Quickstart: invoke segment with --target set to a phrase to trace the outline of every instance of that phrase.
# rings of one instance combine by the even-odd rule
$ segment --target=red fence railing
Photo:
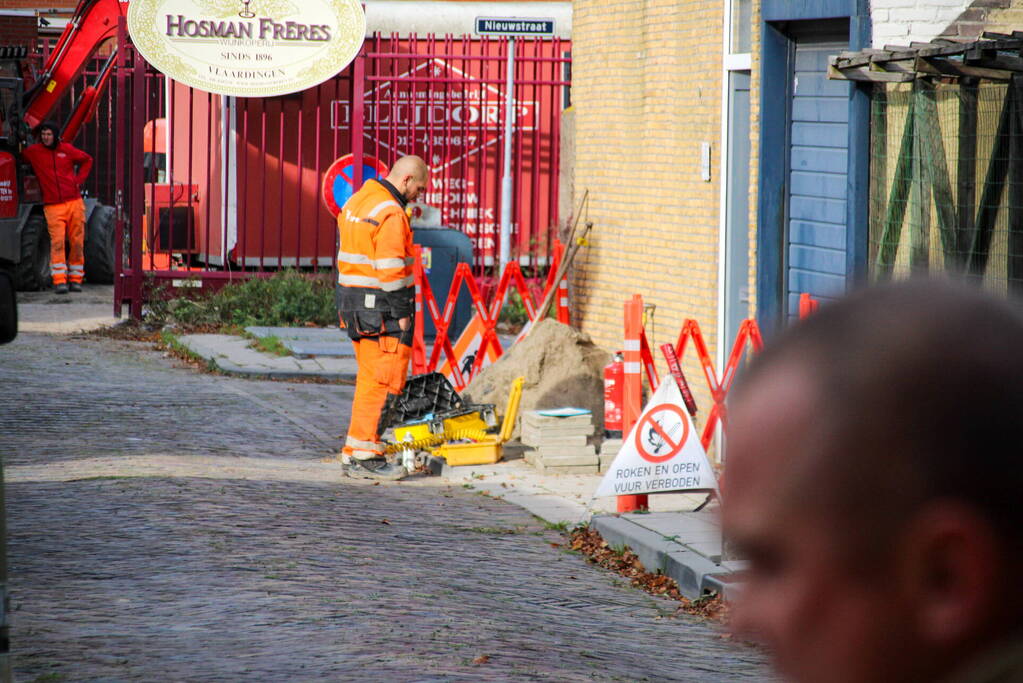
[[[136,53],[122,29],[116,74],[100,108],[100,115],[79,137],[84,150],[105,149],[93,182],[100,201],[119,204],[127,227],[125,276],[179,282],[185,275],[209,284],[290,267],[333,268],[337,225],[320,198],[323,176],[335,159],[353,153],[352,185],[360,186],[363,166],[376,167],[369,156],[388,166],[402,154],[420,154],[432,169],[432,184],[422,199],[440,215],[436,223],[465,232],[474,242],[472,270],[484,289],[496,283],[497,241],[502,205],[501,184],[506,116],[506,71],[509,45],[515,45],[512,164],[514,190],[511,211],[511,257],[531,279],[542,275],[550,265],[558,223],[558,180],[561,112],[567,87],[568,42],[557,39],[515,40],[479,38],[371,36],[352,65],[332,79],[303,92],[273,98],[230,98],[199,91],[165,78]],[[133,283],[121,292],[131,300],[142,285]]]

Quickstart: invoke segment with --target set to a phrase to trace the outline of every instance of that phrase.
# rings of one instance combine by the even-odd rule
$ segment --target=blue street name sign
[[[555,29],[555,21],[551,18],[498,18],[476,17],[476,34],[502,35],[553,36]]]

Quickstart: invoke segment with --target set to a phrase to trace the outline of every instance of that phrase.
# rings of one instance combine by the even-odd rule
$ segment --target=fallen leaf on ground
[[[478,666],[487,663],[490,659],[488,655],[480,655],[473,660],[473,664]]]
[[[610,547],[596,530],[587,527],[574,530],[569,536],[570,542],[570,549],[586,555],[589,561],[629,579],[632,586],[646,591],[652,594],[665,596],[681,603],[676,611],[699,616],[719,622],[727,622],[728,606],[717,594],[711,594],[692,601],[682,594],[675,580],[665,575],[646,572],[637,555],[627,548],[616,550]]]

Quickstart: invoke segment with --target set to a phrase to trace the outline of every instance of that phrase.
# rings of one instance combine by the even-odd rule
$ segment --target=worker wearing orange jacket
[[[81,292],[84,273],[85,208],[79,187],[89,174],[93,161],[90,155],[60,140],[58,126],[51,122],[43,122],[36,131],[39,141],[24,150],[23,156],[32,166],[42,190],[45,216],[51,243],[51,265],[52,279],[56,293],[65,295],[69,291]],[[66,254],[65,240],[69,247]]]
[[[338,216],[339,235],[337,304],[341,321],[354,345],[358,369],[351,419],[342,453],[343,470],[351,477],[399,479],[406,473],[401,466],[387,461],[377,430],[381,411],[389,394],[400,394],[404,386],[411,352],[414,306],[413,255],[412,233],[406,208],[429,183],[429,173],[424,160],[415,156],[406,156],[396,162],[384,180],[370,180],[344,204]]]

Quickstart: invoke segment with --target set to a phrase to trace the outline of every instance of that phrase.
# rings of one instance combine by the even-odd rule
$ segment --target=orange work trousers
[[[400,394],[405,384],[412,348],[393,337],[375,337],[353,341],[358,366],[355,393],[349,427],[342,454],[358,459],[381,457],[385,447],[380,443],[377,429],[381,412],[388,394]]]
[[[61,203],[44,205],[44,211],[51,243],[51,271],[54,285],[66,284],[69,280],[74,283],[81,283],[84,275],[84,254],[85,212],[84,201],[80,198]],[[65,240],[69,245],[67,256],[65,259]]]

